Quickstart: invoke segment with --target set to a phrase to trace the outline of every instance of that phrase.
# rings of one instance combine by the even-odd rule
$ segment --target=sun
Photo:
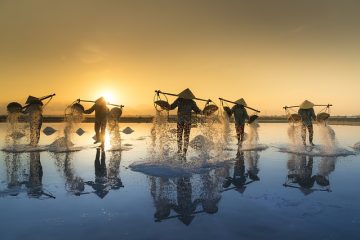
[[[108,91],[106,91],[104,92],[101,93],[102,98],[103,96],[107,102],[111,103],[115,103],[115,99],[116,100],[113,93]]]

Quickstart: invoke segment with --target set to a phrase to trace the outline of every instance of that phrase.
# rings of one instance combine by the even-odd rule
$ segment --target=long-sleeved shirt
[[[313,108],[309,109],[300,109],[298,110],[298,114],[301,116],[302,122],[305,126],[307,126],[311,125],[313,120],[316,120],[316,116]]]
[[[248,114],[246,110],[243,106],[237,104],[232,107],[231,112],[232,113],[234,114],[235,122],[235,124],[239,126],[239,125],[243,125],[245,124],[245,120],[249,120],[249,118]]]
[[[191,122],[191,112],[193,111],[196,113],[201,113],[201,111],[196,104],[194,100],[189,99],[177,98],[170,106],[170,110],[172,110],[178,107],[178,122]]]
[[[102,121],[107,120],[107,116],[109,111],[108,107],[105,106],[107,105],[100,105],[95,103],[91,108],[84,111],[84,113],[89,114],[90,114],[95,111],[95,121]]]

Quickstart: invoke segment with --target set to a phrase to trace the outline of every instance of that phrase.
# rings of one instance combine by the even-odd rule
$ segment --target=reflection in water
[[[24,159],[20,158],[25,154],[15,153],[7,153],[5,158],[5,162],[7,177],[7,187],[10,191],[10,189],[14,190],[18,188],[21,188],[22,182],[24,182],[26,177],[24,173],[28,171],[28,167],[26,166],[28,163],[27,161],[25,165],[25,161],[28,159]],[[19,193],[13,193],[16,195]]]
[[[323,187],[330,187],[330,182],[329,177],[330,173],[331,173],[335,170],[335,166],[337,159],[336,157],[323,157],[320,161],[318,169],[318,172],[316,176],[316,180],[317,184]]]
[[[286,187],[297,188],[305,195],[309,195],[315,191],[324,191],[331,192],[330,187],[329,174],[335,170],[336,157],[322,157],[320,160],[317,173],[315,175],[313,174],[314,162],[314,158],[311,156],[291,154],[287,164],[288,169],[288,173],[286,181],[283,185]],[[320,187],[316,189],[315,183]]]
[[[200,213],[196,211],[197,206],[201,201],[202,200],[198,199],[193,200],[192,189],[192,184],[189,177],[181,177],[177,179],[177,204],[173,206],[174,211],[178,214],[178,219],[186,225],[190,224],[194,218],[196,213]]]
[[[244,152],[240,150],[237,154],[237,158],[235,164],[234,163],[233,175],[232,177],[228,176],[224,182],[222,186],[226,189],[223,191],[231,190],[233,189],[241,193],[242,193],[246,190],[246,186],[256,181],[259,181],[260,179],[258,176],[259,170],[258,165],[258,161],[260,157],[259,153],[256,151],[248,151]],[[246,171],[245,161],[246,160],[247,169]],[[233,187],[230,186],[233,185]]]
[[[120,173],[121,151],[112,151],[110,155],[109,166],[107,169],[106,161],[106,157],[104,149],[97,148],[96,155],[94,164],[95,174],[95,181],[85,181],[82,177],[78,176],[74,168],[73,163],[73,158],[74,152],[57,153],[53,154],[54,159],[56,164],[58,168],[65,180],[65,188],[67,192],[73,195],[78,196],[94,193],[101,198],[103,198],[108,194],[110,190],[117,190],[124,187],[120,178]],[[93,190],[87,190],[85,186],[90,186]]]
[[[51,198],[55,198],[52,194],[44,189],[42,183],[43,171],[40,159],[40,152],[29,152],[29,161],[26,162],[22,161],[20,153],[8,153],[5,159],[7,170],[7,180],[8,182],[7,189],[1,191],[0,196],[16,196],[22,192],[26,191],[28,197],[33,198],[42,199]],[[25,165],[30,164],[27,166]]]
[[[221,196],[222,183],[228,172],[220,168],[199,176],[200,178],[184,176],[177,178],[169,179],[158,177],[149,177],[151,195],[154,202],[155,212],[154,217],[156,222],[160,222],[164,220],[173,219],[177,219],[186,225],[190,225],[196,215],[201,213],[214,214],[218,212],[218,203],[220,202]],[[170,216],[173,210],[174,215]]]
[[[109,168],[107,170],[106,161],[106,154],[104,150],[99,147],[96,151],[96,155],[94,164],[95,168],[95,181],[89,181],[85,182],[87,185],[92,187],[94,191],[93,191],[98,197],[103,198],[108,194],[110,190],[117,190],[124,186],[123,185],[120,176],[120,170],[121,152],[119,151],[112,152],[112,156],[110,157]]]
[[[85,185],[83,180],[81,177],[77,176],[72,165],[72,157],[73,153],[71,152],[67,152],[63,153],[56,153],[54,154],[55,162],[60,172],[62,172],[65,179],[65,188],[67,192],[74,195],[79,196],[83,194],[86,194],[85,189]]]

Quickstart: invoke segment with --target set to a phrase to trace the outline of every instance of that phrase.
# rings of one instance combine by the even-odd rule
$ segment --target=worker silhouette
[[[94,144],[101,142],[102,146],[104,145],[105,137],[105,133],[107,122],[107,118],[109,110],[107,106],[106,100],[102,97],[100,97],[100,98],[96,100],[94,105],[91,108],[84,111],[85,114],[90,114],[94,112],[95,110],[95,122],[94,129],[95,127],[96,138]]]
[[[245,108],[247,105],[244,99],[242,98],[234,102],[236,103],[231,109],[228,113],[229,118],[232,114],[234,114],[235,124],[235,128],[237,136],[238,144],[241,147],[244,140],[244,135],[245,121],[250,119],[247,112]]]
[[[302,125],[301,133],[302,139],[304,146],[306,146],[306,129],[308,130],[309,134],[309,142],[311,146],[314,146],[313,141],[313,126],[312,122],[313,120],[315,121],[316,120],[316,116],[314,110],[314,104],[311,102],[307,100],[305,100],[300,106],[298,112],[298,113],[301,117]]]
[[[30,130],[30,144],[31,146],[35,146],[39,143],[40,137],[40,131],[42,126],[43,120],[43,114],[42,116],[43,110],[43,105],[42,101],[38,98],[31,96],[29,96],[26,102],[26,104],[27,104],[23,110],[23,114],[28,114],[28,119]]]
[[[178,153],[182,158],[186,158],[186,154],[188,149],[190,133],[191,129],[191,115],[192,111],[200,115],[201,111],[198,107],[193,99],[195,99],[194,95],[189,88],[187,88],[179,94],[177,99],[170,105],[170,110],[174,110],[177,106],[178,110],[177,115],[178,115],[177,126],[177,135],[178,149]]]

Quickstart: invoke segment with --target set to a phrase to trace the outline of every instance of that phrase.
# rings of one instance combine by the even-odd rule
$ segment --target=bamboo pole
[[[178,97],[178,94],[175,94],[163,92],[160,90],[155,90],[155,93],[160,94],[168,95],[170,96],[174,96]],[[196,100],[207,102],[212,102],[212,100],[210,99],[206,99],[208,100],[199,98],[193,98]]]
[[[230,103],[234,104],[239,105],[238,103],[231,101],[221,98],[219,98],[219,100]],[[250,107],[246,106],[244,106],[244,107],[254,111],[260,113],[260,111]]]

